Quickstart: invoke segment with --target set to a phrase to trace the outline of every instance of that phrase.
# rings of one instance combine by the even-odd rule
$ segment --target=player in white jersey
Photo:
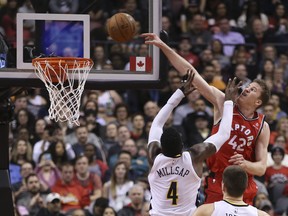
[[[247,174],[240,166],[236,165],[233,165],[226,167],[223,173],[222,187],[223,195],[223,200],[208,204],[205,204],[201,206],[194,212],[193,216],[268,216],[267,213],[247,204],[243,200],[243,194],[247,186],[248,179]]]
[[[152,196],[150,204],[150,216],[166,216],[170,215],[177,216],[191,216],[196,208],[196,199],[201,180],[203,164],[204,160],[216,152],[229,137],[231,128],[233,107],[232,99],[236,98],[238,89],[240,84],[236,85],[234,80],[229,82],[226,89],[225,104],[224,102],[225,115],[222,120],[218,132],[200,144],[194,145],[187,151],[183,151],[183,146],[180,134],[174,128],[169,128],[163,131],[163,127],[174,108],[179,104],[181,100],[195,89],[192,84],[194,76],[189,71],[187,75],[187,80],[180,89],[176,90],[162,109],[158,113],[153,122],[149,133],[148,148],[148,153],[151,169],[148,178]]]

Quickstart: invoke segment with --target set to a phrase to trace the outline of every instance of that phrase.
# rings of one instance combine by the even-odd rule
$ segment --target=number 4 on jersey
[[[166,198],[169,199],[173,200],[172,201],[172,205],[177,205],[178,196],[177,189],[177,183],[176,181],[172,181],[170,184],[170,186],[168,190]]]

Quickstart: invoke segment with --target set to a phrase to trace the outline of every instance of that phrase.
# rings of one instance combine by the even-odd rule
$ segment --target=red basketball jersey
[[[255,112],[253,119],[248,119],[241,113],[236,105],[235,105],[233,110],[233,114],[232,127],[230,138],[224,143],[218,152],[207,159],[207,165],[212,172],[217,173],[222,173],[227,166],[232,165],[228,161],[232,155],[236,152],[243,155],[244,159],[254,162],[255,160],[255,147],[256,141],[260,133],[263,126],[264,120],[264,115],[259,113]],[[212,134],[214,134],[218,131],[219,127],[219,123],[212,128]]]

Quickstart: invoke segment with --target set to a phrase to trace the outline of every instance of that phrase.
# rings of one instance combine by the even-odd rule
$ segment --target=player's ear
[[[262,105],[262,100],[261,99],[257,99],[255,103],[256,106],[259,107]]]
[[[225,191],[225,187],[223,181],[221,182],[221,186],[223,193]]]

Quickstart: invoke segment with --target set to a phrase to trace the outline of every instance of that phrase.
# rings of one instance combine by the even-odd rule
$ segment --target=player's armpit
[[[203,172],[203,163],[205,159],[206,159],[215,153],[216,153],[216,146],[210,143],[201,143],[199,144],[193,145],[192,147],[187,150],[190,152],[190,153],[193,164],[194,169],[196,173],[199,177],[201,177]]]

